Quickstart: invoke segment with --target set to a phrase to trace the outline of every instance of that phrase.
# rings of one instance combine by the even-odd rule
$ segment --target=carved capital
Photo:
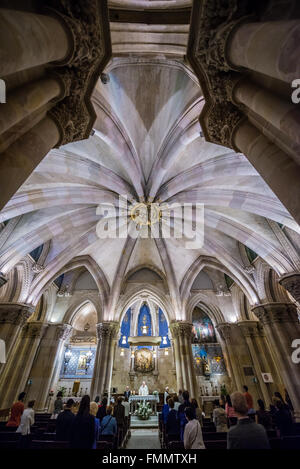
[[[280,285],[284,287],[299,304],[300,304],[300,273],[298,272],[294,272],[296,273],[288,274],[280,278],[279,281]]]
[[[90,101],[91,94],[100,75],[111,55],[111,48],[107,4],[107,0],[80,0],[73,2],[62,0],[47,0],[47,12],[58,18],[64,26],[70,38],[70,52],[64,61],[53,63],[53,69],[49,71],[57,78],[61,86],[61,92],[59,98],[60,102],[49,111],[50,117],[55,121],[60,133],[60,138],[57,147],[70,142],[88,138],[96,117],[94,109]]]
[[[299,321],[297,311],[297,307],[292,303],[267,303],[255,306],[252,310],[254,313],[262,323],[264,325],[271,325],[274,323],[285,323],[289,322],[292,323],[299,324]]]
[[[34,310],[34,306],[30,305],[14,303],[2,303],[0,306],[0,324],[7,324],[7,323],[22,327],[26,322],[29,318]]]
[[[226,342],[231,339],[231,332],[232,328],[231,324],[227,323],[216,324],[216,328],[220,335],[222,339]]]
[[[118,329],[119,327],[119,323],[117,322],[105,322],[101,323],[96,324],[97,339],[102,341],[103,340],[115,339],[117,336]]]
[[[238,149],[234,147],[234,143],[233,139],[234,133],[237,128],[245,118],[244,114],[232,103],[228,101],[225,101],[216,103],[209,108],[206,114],[200,116],[200,123],[202,127],[206,129],[206,133],[209,141],[228,147],[233,148],[238,151]]]
[[[239,328],[240,328],[242,332],[244,337],[254,337],[259,335],[258,326],[259,322],[258,321],[254,321],[248,320],[246,321],[239,321],[237,324]]]
[[[45,331],[48,326],[49,325],[41,322],[33,321],[31,322],[27,322],[23,328],[22,331],[22,336],[24,339],[27,338],[34,339],[41,338],[43,335]]]
[[[56,336],[56,340],[60,340],[64,341],[68,339],[70,336],[72,332],[72,326],[68,324],[61,324],[57,326]]]
[[[171,332],[173,337],[188,337],[190,340],[192,337],[192,332],[193,324],[188,322],[182,321],[175,321],[170,324]]]

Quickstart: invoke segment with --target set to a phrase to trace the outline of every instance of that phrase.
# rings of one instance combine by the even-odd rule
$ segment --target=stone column
[[[291,347],[293,340],[300,338],[300,325],[295,304],[289,303],[266,303],[254,307],[253,311],[264,326],[265,332],[274,352],[283,381],[292,401],[294,408],[296,421],[300,421],[300,379],[299,364],[293,363],[292,358],[293,349]]]
[[[284,100],[280,98],[273,93],[253,83],[247,78],[238,80],[236,85],[233,89],[232,95],[235,103],[245,105],[247,111],[250,110],[262,117],[267,123],[272,125],[276,129],[284,133],[293,144],[300,144],[300,110],[290,101]]]
[[[97,324],[97,334],[98,342],[95,360],[92,384],[91,385],[91,396],[95,396],[98,395],[102,396],[106,389],[106,385],[109,380],[109,375],[111,377],[113,362],[110,358],[113,351],[113,345],[115,338],[117,328],[119,324],[115,322],[105,322]]]
[[[0,49],[0,76],[4,77],[18,71],[55,61],[60,61],[64,59],[69,55],[71,36],[68,35],[62,21],[52,16],[40,15],[23,11],[0,9],[0,43],[2,46]]]
[[[49,392],[55,371],[57,368],[59,369],[61,365],[61,357],[65,342],[69,338],[72,328],[69,324],[48,324],[48,327],[43,338],[42,338],[32,367],[30,373],[30,377],[32,380],[32,384],[28,393],[27,399],[35,399],[36,401],[35,407],[36,411],[45,411]]]
[[[298,19],[289,21],[252,22],[244,23],[235,28],[228,40],[226,49],[229,66],[230,64],[232,69],[242,67],[248,69],[273,77],[286,82],[290,84],[294,78],[300,78],[300,65],[298,59],[300,55],[300,45],[298,40],[300,32],[300,24]]]
[[[264,402],[266,406],[269,406],[271,402],[271,396],[267,387],[267,386],[262,377],[262,371],[268,371],[266,370],[262,370],[260,364],[256,347],[255,339],[258,335],[258,328],[257,330],[258,321],[253,321],[247,320],[245,321],[241,321],[237,323],[237,324],[241,330],[247,344],[254,367],[255,371],[257,377]]]
[[[13,347],[22,328],[32,313],[34,309],[33,305],[29,305],[18,303],[0,303],[0,339],[5,340],[6,356],[6,360],[7,362]],[[0,370],[2,371],[6,364],[0,364]]]
[[[119,327],[119,323],[117,322],[111,322],[110,325],[110,342],[108,352],[107,368],[106,373],[105,381],[104,385],[104,389],[108,390],[109,399],[110,398],[111,392],[110,393],[111,386],[113,367],[115,356],[116,347],[117,341],[117,334]]]
[[[48,326],[49,325],[37,321],[33,321],[25,324],[15,346],[14,351],[11,355],[3,373],[0,379],[0,394],[1,398],[0,407],[5,408],[10,407],[20,392],[24,391],[29,375],[40,341],[44,334]]]
[[[1,188],[0,199],[0,210],[6,204],[48,152],[56,145],[60,138],[60,133],[57,125],[52,118],[47,116],[8,148],[8,149],[1,154],[0,163],[0,184]]]
[[[176,374],[177,384],[177,393],[179,389],[183,390],[184,388],[182,372],[181,366],[181,362],[179,350],[180,346],[179,345],[179,331],[178,324],[177,322],[173,322],[170,324],[170,328],[172,336],[174,352],[174,358]]]
[[[292,272],[294,273],[287,274],[281,277],[279,280],[280,285],[282,285],[298,303],[300,306],[300,272]]]
[[[192,355],[192,346],[191,342],[192,338],[192,323],[181,321],[171,322],[171,330],[174,341],[175,348],[174,349],[177,381],[178,389],[185,389],[189,391],[190,397],[194,397],[198,399],[199,395],[196,378],[194,365]]]
[[[232,325],[229,323],[221,323],[215,326],[226,346],[228,353],[227,352],[228,363],[231,369],[231,372],[233,384],[233,391],[241,390],[243,384],[241,379],[237,361],[238,359],[234,350],[232,343],[232,334],[231,336],[232,329]]]
[[[300,166],[287,154],[280,149],[260,132],[256,127],[249,122],[244,120],[234,129],[232,142],[234,147],[244,154],[287,209],[295,219],[296,221],[300,222]]]

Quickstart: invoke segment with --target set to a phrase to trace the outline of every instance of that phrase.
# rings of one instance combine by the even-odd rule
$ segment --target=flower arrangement
[[[139,419],[143,420],[147,420],[149,419],[152,412],[152,410],[149,403],[143,402],[142,403],[138,403],[138,408],[135,413],[135,415],[137,415]]]
[[[62,396],[64,397],[67,390],[67,388],[62,386],[58,389],[58,392],[62,392]]]
[[[154,396],[157,396],[158,395],[158,391],[156,390],[154,390],[153,393]]]

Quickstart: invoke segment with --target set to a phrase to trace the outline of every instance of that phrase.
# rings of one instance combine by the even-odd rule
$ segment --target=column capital
[[[297,324],[299,322],[296,305],[292,303],[281,303],[276,302],[272,303],[268,303],[260,304],[252,308],[252,310],[254,313],[262,323],[264,325],[275,323],[285,323],[289,322]]]
[[[79,0],[75,2],[67,2],[63,0],[49,1],[51,8],[46,8],[46,13],[58,18],[69,36],[70,48],[69,53],[63,61],[51,63],[55,67],[53,73],[60,77],[61,90],[60,102],[49,111],[49,115],[54,121],[59,129],[60,137],[57,147],[70,142],[88,138],[95,120],[95,112],[90,101],[92,92],[101,72],[111,56],[111,47],[107,4],[106,0]]]
[[[64,341],[68,339],[71,335],[73,328],[70,324],[59,324],[55,326],[57,327],[57,329],[55,339]]]
[[[247,320],[243,321],[239,321],[237,324],[239,328],[240,328],[242,332],[244,337],[252,337],[260,335],[260,332],[258,328],[259,322],[259,321],[250,320]]]
[[[232,324],[230,323],[220,323],[216,325],[216,328],[219,333],[221,337],[225,342],[231,338]]]
[[[189,322],[185,321],[172,321],[170,325],[171,332],[173,337],[186,337],[191,338],[192,336],[192,332],[193,324]]]
[[[281,277],[278,281],[280,285],[286,289],[296,301],[300,304],[300,272],[294,272],[285,275]]]
[[[40,338],[42,337],[45,331],[49,326],[47,323],[43,323],[38,321],[34,321],[30,322],[27,322],[24,326],[22,330],[22,337],[25,338],[35,339]]]
[[[234,143],[234,135],[235,131],[245,118],[244,114],[235,104],[233,97],[235,87],[238,81],[244,78],[244,68],[233,65],[230,61],[228,52],[233,34],[243,23],[255,21],[255,8],[248,2],[240,2],[236,0],[226,0],[222,2],[218,0],[203,0],[199,2],[194,2],[190,31],[190,39],[188,47],[188,58],[196,73],[203,91],[206,103],[200,116],[200,123],[206,140],[215,143],[232,148],[238,151]]]
[[[7,323],[15,325],[23,326],[29,318],[33,312],[35,308],[33,305],[18,303],[0,303],[0,324],[7,324]]]
[[[114,339],[117,337],[117,333],[119,328],[119,323],[114,321],[110,321],[112,322],[106,322],[98,323],[96,326],[97,337],[99,340],[106,339]]]

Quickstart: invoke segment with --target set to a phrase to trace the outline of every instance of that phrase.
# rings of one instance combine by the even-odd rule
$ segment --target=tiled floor
[[[158,428],[154,429],[131,429],[131,437],[128,441],[126,448],[129,449],[160,449],[160,443],[158,435]]]

